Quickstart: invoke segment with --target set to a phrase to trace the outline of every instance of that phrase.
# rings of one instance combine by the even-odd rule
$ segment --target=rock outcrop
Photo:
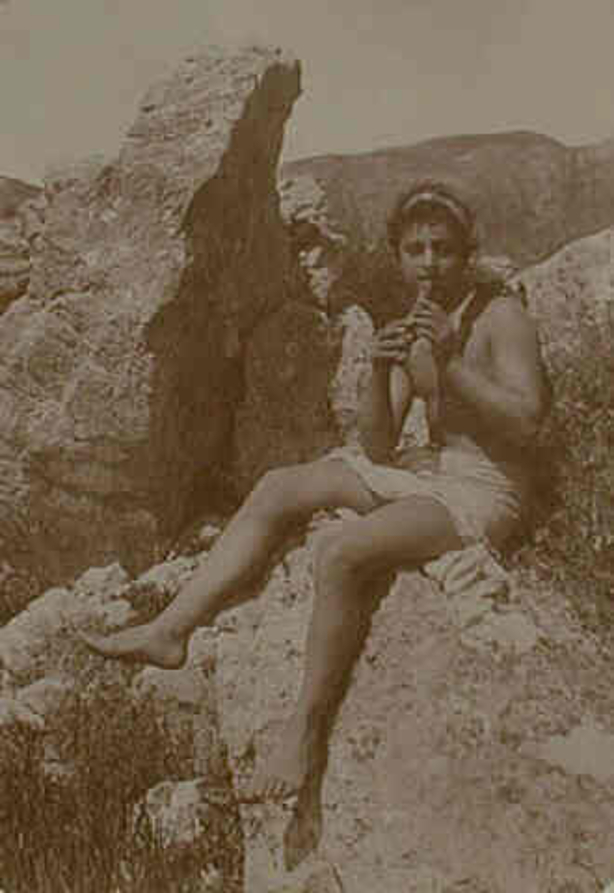
[[[582,348],[587,349],[592,338],[596,350],[604,354],[611,351],[611,336],[614,329],[614,229],[610,227],[594,235],[573,242],[542,263],[529,267],[522,272],[521,278],[526,287],[530,309],[541,322],[542,340],[545,358],[553,365],[572,361]]]
[[[28,287],[30,276],[30,258],[32,242],[40,228],[44,200],[39,187],[8,177],[0,177],[0,315],[17,298],[24,294]]]
[[[274,179],[284,126],[299,89],[298,65],[275,51],[255,49],[233,54],[213,49],[187,60],[170,79],[150,89],[117,159],[110,163],[93,160],[51,173],[45,184],[45,225],[32,244],[30,289],[0,317],[0,545],[0,554],[34,568],[42,581],[57,581],[117,557],[130,569],[146,568],[203,501],[213,504],[222,467],[231,459],[235,409],[243,397],[243,359],[253,331],[286,302],[292,259],[279,211]]]

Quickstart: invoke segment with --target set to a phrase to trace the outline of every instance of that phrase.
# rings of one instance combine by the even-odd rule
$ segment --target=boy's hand
[[[371,344],[370,355],[373,364],[389,364],[393,363],[403,365],[408,359],[411,347],[415,339],[417,332],[416,324],[412,318],[407,318],[400,320],[395,320],[387,324],[374,334]]]
[[[446,363],[455,351],[457,344],[457,337],[448,315],[436,302],[426,299],[419,299],[415,309],[415,317],[418,337],[425,337],[432,343],[434,353],[439,362]]]

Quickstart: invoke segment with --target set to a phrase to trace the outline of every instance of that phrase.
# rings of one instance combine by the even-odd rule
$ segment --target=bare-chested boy
[[[92,648],[106,656],[146,662],[170,669],[185,662],[189,638],[198,625],[212,624],[219,612],[253,594],[253,585],[288,532],[321,508],[350,507],[358,516],[336,527],[317,552],[314,568],[315,596],[299,699],[274,752],[256,777],[254,794],[275,799],[303,791],[321,766],[328,727],[363,641],[370,583],[376,576],[404,565],[419,565],[466,544],[483,541],[497,547],[518,528],[531,484],[525,449],[534,440],[547,399],[535,326],[518,299],[502,290],[485,300],[473,283],[471,273],[476,248],[473,214],[454,192],[439,183],[422,183],[400,198],[389,221],[389,240],[406,288],[406,315],[374,333],[370,376],[361,396],[359,411],[363,455],[337,453],[311,463],[269,471],[257,484],[187,585],[153,622],[87,640]],[[439,442],[427,466],[415,470],[397,465],[394,454],[404,420],[415,395],[415,384],[424,380],[424,352],[411,350],[417,339],[427,339],[436,364],[439,407]]]

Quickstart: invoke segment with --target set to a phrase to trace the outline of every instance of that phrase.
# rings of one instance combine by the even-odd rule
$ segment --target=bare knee
[[[261,519],[276,520],[283,520],[291,518],[300,512],[300,505],[297,496],[297,486],[298,466],[287,466],[268,471],[261,477],[244,504],[243,511],[258,515]]]
[[[315,563],[316,577],[320,582],[329,581],[342,585],[346,582],[360,582],[370,576],[373,571],[371,557],[362,546],[358,538],[352,536],[351,530],[342,530],[324,536],[320,542],[316,552]]]

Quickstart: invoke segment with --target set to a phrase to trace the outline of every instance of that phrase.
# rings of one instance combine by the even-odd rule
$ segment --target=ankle
[[[185,644],[189,638],[189,633],[186,633],[175,625],[165,622],[162,615],[153,620],[149,625],[151,637],[156,640],[174,645]]]

